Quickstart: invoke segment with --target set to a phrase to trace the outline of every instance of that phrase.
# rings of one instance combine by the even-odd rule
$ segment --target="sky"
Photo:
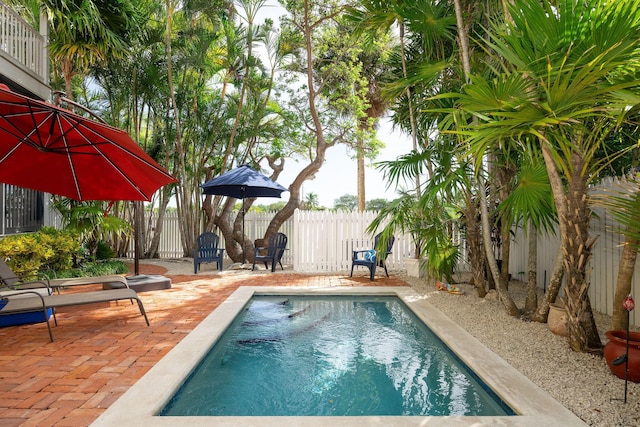
[[[347,152],[346,147],[339,145],[327,150],[325,162],[313,180],[306,181],[302,187],[302,200],[310,193],[316,194],[320,205],[329,208],[333,207],[335,199],[347,194],[357,196],[357,167],[356,160]],[[378,137],[386,146],[374,162],[386,160],[395,160],[398,156],[408,153],[412,148],[410,137],[393,129],[388,120],[383,120],[378,131]],[[397,197],[396,187],[387,188],[387,184],[383,178],[383,173],[369,164],[365,171],[365,197],[366,201],[379,198],[390,200]],[[288,158],[285,163],[285,168],[277,180],[281,185],[288,187],[305,164],[294,162]],[[288,193],[283,193],[282,200],[288,200]],[[257,201],[257,204],[269,204],[265,202]]]

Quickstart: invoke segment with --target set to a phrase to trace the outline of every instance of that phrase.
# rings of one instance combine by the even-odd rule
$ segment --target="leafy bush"
[[[109,244],[103,241],[99,241],[97,245],[96,254],[95,256],[96,260],[107,260],[115,257],[116,253]]]
[[[0,255],[7,263],[17,276],[24,280],[33,280],[42,276],[54,277],[57,272],[69,269],[73,266],[74,259],[80,252],[81,245],[77,234],[71,232],[50,227],[42,227],[39,232],[6,236],[0,242]]]
[[[130,271],[124,262],[117,260],[113,260],[111,261],[89,262],[83,264],[82,268],[75,268],[57,272],[57,278],[67,278],[91,276],[97,276],[119,274],[126,274]]]
[[[48,259],[56,255],[54,251],[51,247],[43,245],[34,232],[29,234],[11,235],[3,238],[0,242],[0,255],[17,276],[26,280],[32,280],[37,278],[42,265],[46,263]]]
[[[55,272],[68,269],[73,268],[74,258],[80,254],[81,246],[78,234],[64,230],[58,230],[52,227],[42,227],[35,235],[42,245],[42,246],[52,248],[53,254],[45,259],[45,261],[40,268],[41,272],[51,271]]]

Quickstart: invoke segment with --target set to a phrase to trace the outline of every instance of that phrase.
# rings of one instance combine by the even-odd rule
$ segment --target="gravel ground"
[[[475,289],[463,281],[465,277],[459,277],[457,285],[466,295],[454,295],[436,290],[434,284],[427,284],[424,280],[408,277],[401,272],[392,272],[407,282],[416,292],[429,295],[429,302],[553,397],[591,426],[606,427],[623,427],[640,426],[640,384],[628,382],[627,403],[624,403],[624,381],[612,375],[603,357],[590,354],[573,352],[565,339],[550,332],[546,324],[525,321],[509,316],[493,291],[484,299],[478,298]],[[144,260],[143,262],[165,266],[169,270],[167,274],[192,274],[192,259],[175,260]],[[514,281],[510,283],[510,293],[519,307],[524,307],[525,287],[522,282]],[[603,344],[607,342],[604,332],[609,329],[610,317],[595,312],[596,320]]]
[[[640,384],[628,382],[627,403],[624,403],[624,381],[612,374],[603,358],[595,355],[573,352],[565,339],[550,332],[546,324],[525,321],[509,316],[493,291],[484,299],[477,298],[475,289],[466,283],[458,283],[457,286],[465,291],[465,295],[461,296],[435,290],[435,287],[415,278],[403,277],[417,292],[430,295],[428,301],[549,394],[591,426],[640,426]],[[525,286],[520,282],[510,282],[510,293],[519,307],[524,306]],[[610,320],[608,316],[596,312],[596,320],[603,344],[608,342],[603,333],[609,329]]]

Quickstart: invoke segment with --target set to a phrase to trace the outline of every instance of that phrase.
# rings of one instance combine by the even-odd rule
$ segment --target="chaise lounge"
[[[21,282],[11,271],[4,261],[0,260],[0,316],[25,313],[35,313],[42,312],[46,321],[51,343],[54,340],[49,319],[49,311],[53,312],[54,322],[57,326],[56,309],[60,307],[80,305],[125,300],[136,301],[141,314],[142,314],[148,327],[149,321],[142,302],[135,291],[129,287],[125,278],[121,276],[98,276],[85,278],[63,279],[58,279],[50,281],[46,279],[30,282]],[[90,284],[109,283],[120,282],[125,286],[121,288],[95,291],[67,293],[60,293],[60,289],[65,287]],[[11,272],[10,277],[7,272]]]

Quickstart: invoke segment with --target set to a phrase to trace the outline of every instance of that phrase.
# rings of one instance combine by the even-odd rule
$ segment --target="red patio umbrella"
[[[93,200],[113,201],[117,200],[148,201],[159,188],[176,180],[143,151],[124,131],[78,115],[65,109],[10,91],[7,86],[0,84],[0,182],[63,196],[80,201]],[[140,209],[136,206],[135,273],[138,276],[139,264],[138,217]]]
[[[12,92],[5,85],[0,85],[0,182],[60,195],[77,200],[118,200],[149,201],[155,191],[165,185],[176,181],[135,143],[126,132],[110,126],[81,116],[62,108]]]

